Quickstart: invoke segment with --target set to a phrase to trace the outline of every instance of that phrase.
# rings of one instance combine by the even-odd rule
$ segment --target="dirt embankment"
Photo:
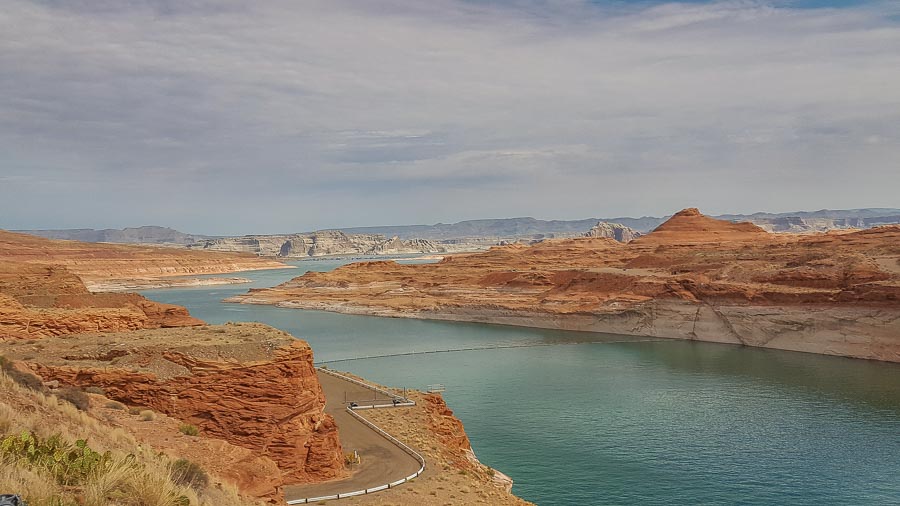
[[[708,218],[695,209],[685,209],[651,233],[624,244],[605,238],[551,240],[529,247],[518,245],[497,247],[483,253],[449,256],[438,264],[400,265],[390,261],[352,264],[327,273],[308,273],[271,289],[254,290],[231,301],[378,315],[503,323],[518,325],[715,341],[900,362],[900,226],[886,226],[867,230],[797,236],[769,233],[749,223],[734,223]]]

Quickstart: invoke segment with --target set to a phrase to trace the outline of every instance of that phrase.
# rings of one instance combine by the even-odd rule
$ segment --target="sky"
[[[873,0],[698,1],[682,3],[564,0],[272,0],[261,2],[241,0],[4,0],[0,15],[0,228],[115,228],[153,224],[201,234],[279,233],[352,226],[445,223],[468,219],[531,216],[544,219],[666,215],[688,206],[710,214],[900,206],[900,2]]]

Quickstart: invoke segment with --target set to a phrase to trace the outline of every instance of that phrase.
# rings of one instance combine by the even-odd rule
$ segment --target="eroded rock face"
[[[431,240],[419,239],[402,240],[396,237],[390,238],[377,234],[349,234],[335,230],[326,230],[312,233],[298,234],[250,236],[213,239],[198,242],[189,246],[193,249],[234,252],[245,252],[267,257],[300,258],[335,255],[371,255],[441,253],[451,250],[460,250],[452,245],[443,245]]]
[[[280,470],[279,484],[322,481],[343,475],[343,456],[334,420],[324,412],[325,399],[314,369],[312,351],[306,343],[264,325],[245,324],[196,330],[176,329],[76,337],[65,340],[44,340],[40,359],[29,365],[45,380],[54,380],[66,385],[103,387],[107,397],[132,405],[145,406],[199,427],[202,433],[250,450],[275,462]]]
[[[408,265],[386,262],[347,265],[328,273],[308,273],[272,289],[254,290],[231,301],[377,315],[470,321],[739,343],[750,345],[900,362],[900,226],[887,226],[858,231],[805,235],[771,234],[752,224],[723,221],[704,216],[697,209],[685,209],[650,233],[625,244],[606,238],[550,240],[528,247],[518,244],[494,248],[484,253],[448,256],[435,265]]]
[[[248,255],[192,251],[176,248],[115,244],[87,243],[48,239],[0,230],[0,263],[9,262],[62,267],[88,285],[97,280],[147,278],[199,274],[214,274],[259,269],[284,268],[284,264]]]
[[[79,278],[63,267],[0,260],[0,338],[24,338],[31,339],[89,332],[113,332],[142,329],[199,325],[203,322],[190,316],[184,307],[154,302],[134,293],[106,294],[91,294]]]
[[[591,237],[612,238],[619,242],[628,243],[641,235],[640,233],[626,226],[617,223],[599,222],[583,235],[586,237]]]

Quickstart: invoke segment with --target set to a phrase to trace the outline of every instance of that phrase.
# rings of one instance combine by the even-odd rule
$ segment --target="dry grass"
[[[170,459],[147,447],[139,445],[133,437],[119,427],[112,427],[54,396],[26,389],[0,371],[0,434],[32,433],[43,439],[55,434],[71,443],[78,439],[85,439],[93,450],[100,452],[110,451],[113,459],[108,466],[77,486],[61,486],[54,475],[46,469],[19,459],[6,458],[0,459],[0,491],[14,491],[24,497],[29,506],[188,506],[236,506],[253,503],[240,497],[234,487],[209,487],[205,490],[196,490],[187,485],[180,485],[173,479]]]

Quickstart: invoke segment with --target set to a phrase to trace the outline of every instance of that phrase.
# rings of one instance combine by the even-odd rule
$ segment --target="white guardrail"
[[[345,498],[367,494],[389,489],[407,482],[419,476],[424,472],[426,465],[425,459],[420,454],[356,412],[348,406],[346,409],[349,414],[407,453],[420,463],[420,467],[417,472],[399,480],[387,484],[360,490],[325,496],[290,500],[286,502],[289,505],[314,503],[321,501]],[[403,399],[404,403],[366,406],[360,406],[355,409],[368,409],[386,407],[413,406],[414,402],[401,396],[396,395],[374,386],[324,368],[317,368],[318,370],[341,378],[348,381],[384,394],[396,399]]]
[[[323,367],[316,367],[317,371],[326,373],[340,378],[344,380],[383,394],[392,398],[401,399],[405,402],[411,402],[410,400],[400,395],[395,394],[376,386],[365,383],[356,379],[339,373]],[[391,406],[390,404],[385,406]]]

